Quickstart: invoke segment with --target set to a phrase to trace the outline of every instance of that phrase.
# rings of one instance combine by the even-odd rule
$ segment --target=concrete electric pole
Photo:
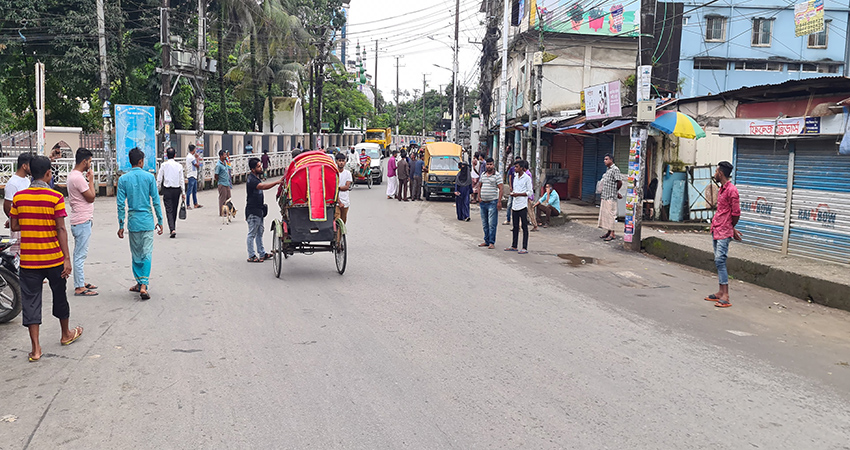
[[[169,20],[169,16],[170,0],[162,0],[160,9],[161,25],[161,33],[160,42],[162,49],[161,93],[160,94],[161,120],[160,124],[162,131],[162,151],[171,146],[170,131],[171,116],[170,112],[171,106],[171,77],[170,68],[171,50]]]
[[[505,169],[504,160],[506,153],[506,127],[507,105],[507,64],[510,26],[510,2],[504,1],[502,33],[501,70],[501,76],[499,93],[500,97],[500,115],[499,138],[499,149],[498,158],[499,172],[503,174]]]
[[[106,195],[112,195],[114,183],[113,166],[113,158],[111,148],[111,121],[110,104],[109,100],[110,96],[110,89],[107,72],[107,58],[105,29],[104,0],[97,0],[98,39],[99,43],[100,71],[101,84],[100,87],[99,98],[102,104],[102,115],[103,121],[102,136],[104,153],[104,157],[106,161],[107,175]]]
[[[453,102],[452,125],[452,141],[457,144],[460,144],[459,137],[458,97],[458,84],[459,78],[458,74],[459,70],[459,16],[460,0],[456,0],[455,22],[454,35],[453,76]]]

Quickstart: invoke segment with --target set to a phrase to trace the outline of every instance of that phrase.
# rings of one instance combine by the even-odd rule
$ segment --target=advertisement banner
[[[620,80],[608,83],[594,86],[584,89],[586,116],[586,120],[594,120],[615,117],[620,117],[622,114],[620,98]]]
[[[824,0],[809,0],[795,5],[795,35],[799,37],[823,31],[825,27],[824,12]]]
[[[613,36],[636,37],[640,34],[640,2],[610,1],[603,0],[598,2],[583,2],[575,0],[530,0],[529,28],[537,29],[542,20],[544,32],[567,33],[600,36]]]
[[[152,172],[156,172],[157,156],[156,117],[154,106],[115,105],[116,153],[119,171],[126,172],[132,168],[129,159],[129,150],[138,147],[145,155],[144,165],[143,169]]]

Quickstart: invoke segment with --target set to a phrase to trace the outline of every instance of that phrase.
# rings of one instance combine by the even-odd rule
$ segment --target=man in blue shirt
[[[225,150],[220,150],[219,155],[219,160],[216,165],[214,173],[214,177],[218,187],[218,209],[220,216],[225,216],[223,208],[227,201],[231,199],[231,193],[232,183],[230,173],[226,163],[227,153]]]
[[[133,292],[139,292],[141,299],[146,300],[150,298],[148,291],[153,249],[154,229],[160,236],[163,232],[162,217],[156,179],[153,174],[143,170],[145,154],[139,149],[134,147],[129,153],[129,159],[132,166],[131,170],[121,176],[118,181],[117,200],[119,226],[118,237],[123,239],[125,228],[125,212],[127,216],[127,227],[132,258],[132,269],[136,284],[129,290]],[[154,216],[151,209],[151,203],[156,216],[156,224],[154,224]]]
[[[411,171],[411,201],[421,201],[422,184],[423,178],[424,162],[418,157],[418,152],[412,152],[411,155],[412,160]]]

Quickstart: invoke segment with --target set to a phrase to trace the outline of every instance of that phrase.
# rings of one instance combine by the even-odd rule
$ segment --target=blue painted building
[[[829,0],[825,0],[825,28],[823,32],[800,37],[795,36],[794,1],[776,0],[722,0],[703,6],[707,1],[685,1],[683,19],[679,68],[682,98],[715,94],[748,86],[780,83],[790,80],[843,75],[847,34],[848,9],[846,1],[843,7]],[[659,11],[665,4],[658,2]]]

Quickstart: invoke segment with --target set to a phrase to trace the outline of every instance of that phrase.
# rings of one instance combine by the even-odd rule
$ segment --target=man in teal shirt
[[[132,258],[132,270],[136,283],[129,291],[140,293],[141,299],[146,300],[150,298],[148,291],[153,249],[154,229],[160,236],[163,232],[162,217],[156,179],[153,174],[143,170],[145,154],[139,149],[134,147],[128,154],[132,169],[120,177],[118,182],[117,199],[119,226],[118,237],[123,239],[125,226],[125,211],[127,215],[127,227]],[[151,209],[151,203],[156,216],[156,223],[154,226],[154,216]]]
[[[541,197],[534,205],[536,209],[536,219],[537,223],[534,228],[536,229],[538,225],[543,226],[545,229],[550,223],[550,218],[560,214],[560,199],[558,193],[553,188],[552,183],[546,183],[545,188],[545,192]]]
[[[223,208],[227,201],[231,199],[231,191],[232,183],[230,173],[226,161],[227,157],[227,153],[224,149],[219,152],[219,160],[216,165],[214,175],[215,181],[217,182],[219,195],[218,204],[218,210],[221,216],[225,215]]]

